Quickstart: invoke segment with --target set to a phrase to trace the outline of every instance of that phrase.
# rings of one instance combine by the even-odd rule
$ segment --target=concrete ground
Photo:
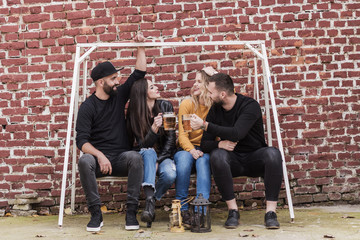
[[[236,229],[230,230],[222,227],[228,215],[225,210],[215,209],[211,209],[212,232],[208,233],[194,233],[187,231],[184,233],[171,233],[168,228],[169,222],[168,212],[158,209],[156,219],[151,229],[147,229],[145,224],[141,222],[141,228],[144,232],[136,231],[124,231],[124,214],[115,213],[111,213],[104,214],[104,226],[100,232],[96,234],[89,233],[85,231],[85,227],[89,220],[90,215],[67,215],[64,219],[64,223],[62,228],[58,228],[58,216],[8,217],[0,217],[0,239],[72,239],[124,239],[128,240],[133,239],[171,240],[184,239],[204,239],[208,240],[223,239],[266,239],[289,240],[335,239],[346,240],[360,240],[360,205],[340,205],[342,206],[322,207],[295,208],[295,219],[294,223],[290,223],[289,212],[286,208],[278,210],[278,219],[281,225],[280,230],[266,230],[263,225],[264,210],[241,211],[241,225]]]

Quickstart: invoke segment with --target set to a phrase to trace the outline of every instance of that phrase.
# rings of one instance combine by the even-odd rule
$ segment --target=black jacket
[[[160,163],[167,158],[172,158],[176,150],[176,135],[175,130],[165,131],[161,127],[158,133],[154,133],[151,128],[150,128],[145,138],[141,141],[137,139],[138,144],[137,149],[146,148],[151,148],[156,145],[155,149],[157,153],[158,157],[157,161]],[[161,112],[174,112],[171,102],[164,100],[156,100],[155,104],[158,105]]]

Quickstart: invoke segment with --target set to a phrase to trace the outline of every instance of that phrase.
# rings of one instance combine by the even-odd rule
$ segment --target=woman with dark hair
[[[148,223],[149,228],[155,217],[155,200],[160,200],[161,198],[171,186],[174,182],[176,177],[176,170],[174,162],[172,159],[173,155],[176,150],[176,135],[175,130],[165,131],[162,127],[162,114],[166,112],[173,112],[173,107],[170,101],[163,100],[159,100],[160,95],[158,89],[150,80],[140,79],[133,84],[130,94],[130,100],[127,112],[127,125],[130,142],[134,144],[135,148],[140,151],[144,162],[144,177],[142,185],[146,196],[146,204],[145,209],[142,213],[141,220]],[[155,186],[155,179],[157,173],[158,175],[158,180]]]
[[[181,120],[183,115],[190,114],[192,120],[198,119],[202,123],[205,119],[212,103],[210,98],[207,96],[208,94],[206,87],[208,78],[217,72],[211,67],[207,67],[197,73],[194,85],[191,89],[191,97],[182,101],[179,108],[179,137],[178,141],[180,149],[174,156],[176,167],[177,176],[176,181],[176,198],[182,201],[181,213],[183,218],[183,225],[188,228],[190,228],[190,214],[188,209],[188,205],[185,201],[188,197],[190,178],[191,173],[196,171],[196,195],[202,194],[204,198],[208,199],[209,197],[211,184],[210,171],[209,154],[205,154],[200,148],[200,144],[203,132],[203,130],[201,129],[189,131],[185,131]]]

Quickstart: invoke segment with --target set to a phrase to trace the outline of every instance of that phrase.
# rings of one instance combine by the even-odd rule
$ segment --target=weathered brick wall
[[[360,3],[354,0],[262,0],[240,1],[141,0],[117,1],[88,1],[4,0],[0,9],[0,125],[0,208],[8,207],[8,201],[20,193],[37,193],[45,199],[38,207],[58,207],[64,156],[65,140],[76,43],[83,43],[128,41],[136,31],[141,30],[145,36],[173,41],[266,40],[283,138],[290,182],[295,204],[333,201],[358,202],[360,189],[360,152],[358,144],[360,138],[359,123],[360,69]],[[233,76],[238,91],[253,96],[254,64],[254,55],[243,46],[233,47],[193,47],[155,48],[147,49],[149,77],[158,83],[163,97],[171,99],[177,108],[181,99],[188,95],[197,69],[209,64]],[[123,78],[132,71],[135,60],[131,49],[97,49],[90,57],[88,68],[94,67],[96,61],[117,59],[114,63],[118,66],[130,66],[121,73]],[[264,187],[261,179],[236,179],[238,200],[260,199],[264,197]],[[126,182],[101,183],[102,200],[112,205],[125,199]],[[78,180],[77,203],[84,206],[84,197]],[[214,185],[212,200],[219,200]],[[173,197],[174,189],[165,198],[166,202]],[[283,190],[280,196],[286,197]],[[106,191],[111,183],[112,189]],[[92,83],[88,78],[88,86]]]

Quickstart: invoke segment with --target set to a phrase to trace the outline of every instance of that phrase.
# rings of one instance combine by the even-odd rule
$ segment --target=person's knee
[[[185,162],[189,162],[190,159],[192,159],[192,154],[191,156],[190,152],[186,151],[181,151],[177,152],[174,156],[174,160],[176,164],[181,163],[185,161]]]
[[[196,160],[197,161],[197,165],[203,166],[205,165],[209,165],[210,163],[210,159],[208,155],[206,154],[204,154],[204,155]]]
[[[280,151],[276,148],[272,147],[268,147],[265,152],[266,155],[265,159],[267,159],[268,163],[268,164],[275,165],[282,165],[282,159]]]
[[[178,172],[185,172],[191,170],[194,160],[192,156],[189,152],[185,151],[181,151],[177,153],[176,153],[174,157],[174,161]]]
[[[176,172],[176,168],[174,163],[171,163],[171,168],[170,166],[166,167],[163,171],[161,171],[160,175],[163,175],[161,176],[166,182],[173,183],[175,180],[177,175]]]
[[[154,149],[152,148],[151,148],[144,150],[141,154],[143,157],[144,158],[148,157],[149,158],[153,159],[154,157],[156,160],[157,156],[157,155]]]
[[[129,159],[128,164],[129,162],[129,168],[137,169],[142,170],[143,168],[143,159],[141,155],[137,152],[135,151],[131,151],[127,153],[127,158]]]
[[[150,164],[155,166],[157,159],[157,155],[154,149],[148,149],[142,152],[141,153],[142,158],[143,160],[143,164],[146,165]]]
[[[217,148],[218,149],[213,150],[210,155],[210,163],[212,167],[213,168],[218,169],[216,168],[221,168],[227,162],[226,160],[226,156],[228,156],[228,154],[225,150]]]
[[[176,179],[177,173],[176,175],[176,170],[171,169],[171,170],[165,172],[164,177],[165,181],[170,182],[168,183],[173,183]]]
[[[85,169],[88,168],[95,167],[96,165],[96,161],[95,157],[90,154],[84,154],[79,158],[78,165],[79,170]]]

